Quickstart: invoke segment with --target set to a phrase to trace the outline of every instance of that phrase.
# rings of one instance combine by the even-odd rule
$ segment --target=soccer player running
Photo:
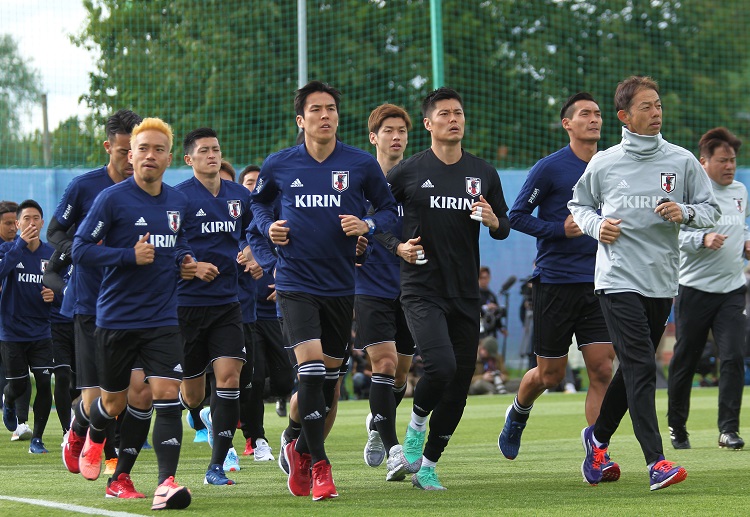
[[[159,118],[146,118],[132,130],[130,158],[134,171],[133,177],[105,190],[99,195],[76,233],[72,252],[76,268],[79,264],[103,267],[104,273],[97,303],[96,329],[98,370],[102,394],[92,402],[89,429],[79,462],[80,473],[87,479],[96,480],[101,470],[101,456],[107,429],[126,406],[132,367],[139,360],[153,393],[153,407],[146,408],[147,413],[156,410],[153,434],[153,447],[157,457],[158,481],[152,504],[152,510],[187,508],[191,499],[189,490],[177,484],[174,478],[179,459],[182,439],[181,405],[178,397],[182,374],[182,340],[178,323],[176,294],[178,277],[189,279],[196,275],[197,265],[188,246],[181,223],[194,214],[187,213],[188,201],[184,194],[162,182],[163,174],[171,162],[172,129]],[[123,426],[121,445],[138,446],[144,443],[144,435],[136,436],[136,426]]]
[[[726,128],[720,127],[710,130],[701,137],[699,144],[701,164],[711,180],[711,185],[722,215],[716,226],[707,230],[697,230],[683,225],[680,234],[680,262],[679,293],[675,300],[676,340],[673,357],[669,367],[668,388],[668,421],[672,446],[677,449],[690,449],[686,424],[689,413],[692,381],[711,329],[718,349],[720,366],[718,408],[718,446],[736,450],[744,448],[744,441],[738,434],[744,384],[744,365],[743,352],[745,324],[745,278],[743,272],[745,259],[750,258],[750,232],[745,220],[749,214],[747,188],[735,178],[737,153],[742,142]]]
[[[122,109],[108,118],[105,129],[107,138],[103,146],[110,158],[107,165],[76,177],[67,186],[49,225],[47,234],[49,242],[57,248],[44,275],[45,284],[60,294],[64,284],[62,276],[72,261],[73,230],[81,224],[90,210],[97,195],[105,189],[132,177],[133,167],[128,158],[132,129],[143,120],[133,111]],[[74,269],[67,286],[61,313],[74,315],[74,356],[77,387],[81,389],[81,400],[74,408],[74,417],[63,442],[63,462],[70,473],[79,473],[79,459],[88,428],[91,404],[101,394],[97,366],[97,340],[95,334],[98,297],[104,270],[97,264],[79,264]],[[128,393],[128,409],[122,418],[122,425],[136,428],[135,436],[142,436],[140,443],[120,443],[118,457],[115,453],[115,444],[110,439],[104,450],[107,467],[116,464],[107,488],[107,496],[120,498],[145,497],[133,489],[129,475],[150,429],[152,398],[149,384],[144,383],[143,369],[135,368],[131,374],[131,388]],[[114,426],[109,436],[114,437]]]
[[[403,209],[399,206],[399,218],[390,232],[379,234],[365,263],[356,270],[355,313],[357,329],[354,347],[367,352],[372,366],[372,382],[369,396],[370,412],[366,419],[368,439],[364,449],[364,459],[367,466],[378,467],[388,456],[390,465],[385,480],[401,480],[407,475],[400,462],[401,447],[398,441],[395,422],[397,408],[404,396],[407,376],[415,350],[415,344],[407,326],[399,298],[400,292],[400,256],[416,256],[416,252],[422,249],[418,237],[401,244]],[[376,156],[384,175],[403,159],[412,125],[409,115],[402,107],[384,103],[371,112],[368,122],[370,142],[376,147]]]
[[[288,487],[293,495],[306,496],[311,492],[314,501],[338,496],[324,445],[324,422],[327,411],[332,405],[346,346],[350,336],[355,282],[355,256],[358,237],[387,229],[396,219],[396,206],[377,161],[368,153],[337,141],[340,93],[333,87],[318,81],[312,81],[298,90],[295,97],[296,124],[304,131],[304,143],[273,154],[263,164],[256,189],[252,195],[252,206],[258,229],[278,246],[279,257],[276,268],[276,287],[289,344],[296,356],[299,380],[298,401],[302,427],[301,436],[287,445],[283,452],[289,465]],[[273,204],[278,195],[281,200],[281,219],[273,221]],[[364,217],[365,200],[370,200],[375,210],[371,217]]]
[[[607,390],[596,423],[583,429],[582,440],[585,451],[582,472],[585,480],[594,486],[601,481],[609,442],[625,414],[629,409],[635,435],[641,446],[649,472],[651,491],[683,481],[688,474],[684,468],[665,461],[655,405],[656,364],[655,352],[671,309],[673,297],[677,294],[680,222],[695,228],[713,227],[719,215],[708,177],[692,153],[664,140],[660,132],[662,124],[662,106],[657,83],[647,76],[632,76],[618,84],[615,95],[615,106],[619,120],[624,124],[621,143],[594,155],[581,178],[575,185],[573,197],[568,205],[575,222],[585,234],[599,240],[594,283],[619,362],[619,366]]]
[[[454,89],[441,87],[427,95],[422,103],[423,124],[431,136],[431,147],[399,163],[388,174],[387,179],[397,201],[404,205],[403,240],[419,238],[423,250],[409,250],[401,263],[401,301],[408,325],[424,361],[425,373],[415,388],[413,409],[401,456],[402,468],[411,473],[414,486],[427,490],[444,490],[435,472],[435,467],[462,415],[475,366],[478,348],[480,304],[478,282],[479,266],[479,232],[481,226],[487,226],[493,239],[506,239],[510,230],[506,205],[498,173],[491,165],[462,149],[465,120],[462,98]],[[429,435],[423,449],[430,413]]]
[[[235,482],[227,478],[223,468],[224,461],[230,448],[239,417],[240,375],[246,356],[241,310],[238,295],[237,253],[241,249],[240,240],[244,238],[244,230],[250,223],[252,215],[249,209],[249,192],[239,184],[221,179],[219,174],[221,163],[221,148],[215,131],[210,128],[199,128],[187,134],[183,142],[185,163],[193,168],[193,177],[174,187],[187,197],[190,218],[185,220],[184,231],[198,262],[195,278],[191,280],[180,280],[178,284],[178,309],[180,325],[184,339],[184,375],[180,396],[183,403],[188,409],[199,406],[205,397],[206,367],[212,366],[216,381],[216,387],[211,396],[211,407],[201,410],[200,417],[207,428],[212,452],[204,483],[214,485],[231,485]]]
[[[16,224],[18,204],[13,201],[4,200],[0,202],[0,244],[4,242],[13,242],[16,238],[18,229]],[[11,441],[24,440],[29,440],[34,432],[25,423],[28,417],[32,388],[31,383],[28,383],[28,387],[24,394],[15,400],[15,408],[17,420],[20,418],[24,425],[20,425],[12,432]],[[0,395],[3,393],[6,385],[5,365],[0,355]],[[0,407],[4,404],[0,403]]]
[[[3,421],[8,431],[15,432],[22,426],[28,427],[26,422],[27,414],[22,417],[17,416],[15,402],[26,393],[30,382],[29,369],[33,373],[36,385],[36,394],[33,405],[34,415],[34,425],[29,450],[31,454],[43,454],[48,452],[42,440],[52,405],[51,377],[54,366],[50,324],[50,312],[55,293],[42,285],[42,274],[54,249],[40,240],[40,233],[44,224],[42,208],[35,200],[26,200],[18,205],[16,226],[20,233],[14,240],[0,244],[0,279],[2,286],[0,293],[0,351],[6,370],[7,383],[4,389]]]
[[[265,435],[264,420],[264,397],[265,377],[269,376],[271,392],[285,402],[292,392],[294,382],[293,371],[288,352],[284,348],[282,335],[275,300],[274,281],[273,276],[264,272],[252,253],[251,261],[244,254],[237,257],[244,265],[243,271],[240,275],[240,296],[253,296],[243,306],[243,312],[252,306],[254,323],[245,327],[246,331],[246,342],[252,349],[251,388],[241,396],[241,429],[246,441],[243,455],[253,455],[255,461],[275,461],[272,450]],[[238,181],[250,192],[254,190],[260,170],[257,165],[248,165],[241,173]],[[260,236],[266,250],[271,252],[267,237]],[[279,457],[284,457],[281,450]]]
[[[554,388],[563,380],[568,360],[568,350],[574,333],[586,365],[589,381],[585,407],[586,420],[590,426],[595,422],[613,370],[612,364],[615,356],[602,311],[593,287],[597,241],[583,234],[567,208],[575,184],[596,152],[602,124],[601,109],[589,93],[581,92],[569,97],[560,111],[562,127],[567,131],[570,144],[539,161],[530,171],[509,214],[511,228],[537,238],[537,255],[532,276],[533,322],[533,343],[538,365],[525,373],[513,403],[506,412],[505,423],[498,440],[499,447],[506,459],[515,459],[519,452],[521,436],[534,403],[547,389]],[[620,473],[617,463],[609,461],[602,468],[604,481],[617,481]],[[532,215],[538,208],[538,216]]]

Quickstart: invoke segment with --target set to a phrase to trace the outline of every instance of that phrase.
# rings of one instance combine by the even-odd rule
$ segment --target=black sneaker
[[[725,433],[721,433],[718,442],[719,447],[724,448],[724,447],[735,450],[739,450],[743,448],[745,443],[743,439],[735,432],[729,432]]]
[[[279,398],[276,402],[276,412],[279,417],[285,417],[287,416],[287,412],[286,399],[284,398]]]
[[[689,440],[689,434],[684,426],[681,427],[669,427],[670,433],[670,437],[672,445],[674,449],[692,449]]]

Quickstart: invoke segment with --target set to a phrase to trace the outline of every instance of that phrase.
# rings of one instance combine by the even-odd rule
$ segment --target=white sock
[[[435,467],[437,463],[430,460],[429,460],[425,457],[423,455],[422,460],[421,467]]]
[[[595,445],[599,448],[606,448],[607,444],[605,443],[600,442],[596,437],[594,433],[592,431],[592,439]]]
[[[411,416],[410,426],[414,429],[421,432],[426,431],[428,416],[421,416],[417,415],[413,410]]]

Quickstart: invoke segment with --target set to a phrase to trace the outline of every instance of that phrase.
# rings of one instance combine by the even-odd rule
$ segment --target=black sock
[[[202,404],[200,407],[188,409],[191,415],[193,420],[194,429],[197,431],[202,430],[207,428],[200,417],[200,412],[203,408]]]
[[[398,443],[395,426],[396,408],[393,389],[394,381],[394,376],[378,373],[372,373],[372,380],[369,401],[372,418],[372,424],[378,432],[383,442],[386,452],[390,451],[390,448]]]
[[[130,473],[142,447],[148,436],[150,429],[153,408],[145,409],[138,409],[128,405],[122,416],[121,431],[119,445],[119,451],[117,467],[112,477],[115,479],[122,473],[130,474]]]
[[[154,400],[153,404],[156,414],[152,438],[158,465],[158,484],[162,483],[169,477],[175,475],[179,460],[182,438],[182,406],[177,398],[166,400]]]
[[[69,430],[71,417],[70,410],[72,402],[70,386],[72,374],[69,367],[59,367],[54,370],[55,381],[54,400],[58,418],[64,434]]]
[[[529,417],[530,412],[533,407],[533,404],[527,407],[520,405],[517,395],[514,399],[513,405],[510,414],[511,420],[523,423],[527,422]]]
[[[72,427],[73,432],[80,437],[85,437],[89,426],[89,418],[86,414],[84,408],[84,403],[82,398],[74,409],[75,418]]]
[[[287,442],[290,442],[298,438],[299,438],[302,428],[301,423],[294,421],[290,415],[288,418],[288,425],[284,432],[284,436]]]
[[[298,369],[299,377],[299,388],[297,394],[297,399],[302,428],[302,432],[298,440],[296,450],[302,453],[309,451],[312,457],[312,465],[321,460],[327,460],[324,445],[324,431],[326,407],[325,398],[323,391],[323,386],[325,381],[326,371],[323,361],[315,360],[300,364]]]
[[[105,460],[109,460],[117,457],[117,453],[116,448],[119,443],[119,434],[117,429],[121,422],[122,414],[115,418],[114,424],[107,427],[105,431],[106,433],[106,441],[103,449]]]
[[[216,399],[215,408],[212,412],[211,418],[214,440],[211,458],[211,464],[216,464],[223,465],[224,460],[228,451],[232,446],[232,440],[236,429],[239,416],[239,396],[240,392],[239,388],[217,388],[212,399]]]
[[[34,412],[34,419],[33,438],[42,438],[44,432],[47,424],[52,405],[52,398],[51,375],[48,369],[34,369],[33,372],[36,384],[36,393],[33,406]]]
[[[396,407],[398,407],[405,396],[407,383],[406,382],[401,386],[399,387],[394,384],[393,391]]]
[[[108,414],[101,403],[101,398],[97,397],[91,405],[91,409],[89,429],[89,435],[92,441],[96,443],[103,443],[107,436],[107,428],[114,423],[114,417]]]

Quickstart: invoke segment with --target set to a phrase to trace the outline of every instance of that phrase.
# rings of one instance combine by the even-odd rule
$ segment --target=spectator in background
[[[486,337],[480,341],[478,349],[476,366],[469,392],[470,395],[489,394],[506,394],[507,390],[504,383],[509,378],[505,370],[503,358],[498,356],[498,343],[496,339],[492,337]]]
[[[489,286],[491,279],[491,272],[489,267],[485,266],[480,266],[478,281],[481,309],[480,332],[480,337],[491,336],[496,338],[498,330],[502,328],[502,315],[497,297],[491,290]]]

